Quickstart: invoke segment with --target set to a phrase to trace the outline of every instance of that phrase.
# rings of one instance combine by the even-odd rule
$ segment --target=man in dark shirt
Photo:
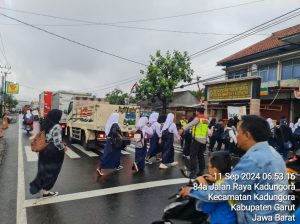
[[[218,123],[215,126],[213,130],[213,132],[210,143],[209,147],[210,151],[212,151],[214,147],[216,142],[217,142],[217,146],[216,151],[220,151],[222,146],[222,143],[221,136],[224,131],[223,123],[223,119],[219,119]]]

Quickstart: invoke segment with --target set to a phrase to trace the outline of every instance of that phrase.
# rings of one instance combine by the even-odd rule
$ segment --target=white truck
[[[109,117],[113,112],[117,112],[120,114],[119,123],[122,132],[123,138],[123,146],[124,148],[131,143],[130,142],[133,137],[136,130],[136,125],[140,116],[140,107],[138,106],[116,105],[112,105],[103,99],[82,98],[76,97],[70,104],[67,112],[67,129],[66,129],[69,142],[71,142],[75,140],[80,141],[83,147],[88,150],[92,146],[98,145],[102,145],[106,142],[105,127],[106,123]]]
[[[65,110],[68,110],[69,105],[73,98],[76,97],[90,97],[93,95],[90,93],[85,93],[66,91],[57,91],[52,94],[51,110],[52,109],[58,109],[64,112]],[[62,117],[60,121],[60,124],[63,130],[63,133],[65,133],[66,124],[67,122],[67,117],[65,113],[63,113]]]

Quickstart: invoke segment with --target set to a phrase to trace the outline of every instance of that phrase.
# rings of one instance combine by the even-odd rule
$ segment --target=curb
[[[7,149],[6,151],[6,143],[5,139],[0,139],[0,166],[1,166],[4,160]]]

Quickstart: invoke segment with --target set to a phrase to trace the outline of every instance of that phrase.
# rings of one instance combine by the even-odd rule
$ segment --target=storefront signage
[[[7,82],[7,93],[12,94],[18,94],[19,92],[19,84],[17,83]]]
[[[241,117],[244,115],[246,115],[246,106],[235,107],[233,106],[229,106],[227,107],[228,113],[228,119],[236,117],[240,118],[238,119],[241,120]]]
[[[207,101],[215,101],[232,100],[251,99],[252,97],[252,81],[245,81],[241,82],[236,82],[221,84],[216,85],[212,86],[207,86]]]

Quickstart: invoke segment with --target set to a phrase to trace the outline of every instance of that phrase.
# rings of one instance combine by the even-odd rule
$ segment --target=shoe
[[[172,162],[171,165],[172,167],[178,165],[178,162],[176,161]]]
[[[114,169],[117,171],[119,171],[123,169],[123,166],[119,165],[121,166],[119,166],[116,168]]]
[[[149,160],[145,160],[145,164],[147,164],[151,165],[153,163]]]
[[[134,170],[137,172],[139,172],[139,169],[136,163],[134,161],[132,168]]]
[[[160,169],[167,169],[169,167],[165,165],[166,164],[161,163],[159,166]]]
[[[99,176],[103,176],[104,174],[101,169],[99,169],[99,168],[95,170],[98,172]]]
[[[157,158],[156,161],[157,162],[161,162],[163,160],[161,158]]]
[[[57,192],[48,192],[47,194],[43,194],[42,197],[45,198],[56,196],[58,196],[59,193]]]

